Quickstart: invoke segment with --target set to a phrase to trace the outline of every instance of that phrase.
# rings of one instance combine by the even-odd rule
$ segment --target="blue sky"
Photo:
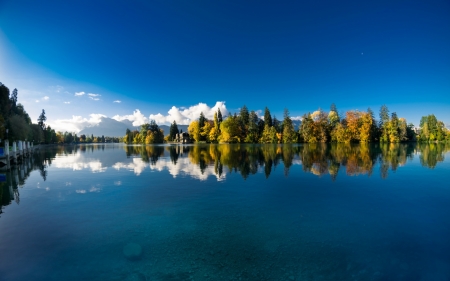
[[[433,113],[441,120],[450,124],[450,1],[257,1],[171,1],[40,1],[2,0],[0,4],[0,81],[10,88],[19,89],[19,99],[34,121],[45,108],[49,124],[57,124],[57,120],[94,122],[99,114],[120,119],[138,112],[145,120],[158,115],[160,121],[169,120],[168,111],[174,106],[175,115],[184,110],[192,115],[202,108],[210,111],[221,100],[229,112],[236,112],[244,103],[251,110],[263,110],[266,105],[280,119],[286,106],[294,117],[321,108],[327,111],[333,101],[342,112],[351,109],[366,110],[369,106],[377,113],[382,104],[388,105],[389,109],[417,124],[421,116]]]

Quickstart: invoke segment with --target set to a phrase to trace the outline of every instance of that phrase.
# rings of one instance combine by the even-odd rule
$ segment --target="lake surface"
[[[41,150],[11,171],[3,171],[6,177],[0,185],[2,208],[0,216],[0,280],[162,280],[450,280],[450,146],[441,144],[349,145],[203,145],[125,146],[120,144],[49,147]],[[124,250],[131,242],[142,248],[141,255],[133,259],[125,257]]]

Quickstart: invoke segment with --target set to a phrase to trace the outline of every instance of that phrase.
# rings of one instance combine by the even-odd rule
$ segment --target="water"
[[[247,145],[129,146],[108,144],[98,145],[54,147],[43,149],[10,172],[6,172],[6,182],[0,183],[2,206],[0,217],[0,280],[284,280],[450,280],[450,166],[448,145],[325,145],[269,146]],[[127,259],[123,251],[128,242],[141,245],[142,253],[138,260]]]

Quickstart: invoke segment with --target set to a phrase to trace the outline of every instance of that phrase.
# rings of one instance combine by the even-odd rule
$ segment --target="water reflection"
[[[334,182],[337,178],[340,172],[348,176],[368,175],[379,174],[382,179],[388,178],[389,172],[393,172],[418,156],[421,166],[433,169],[440,163],[444,161],[445,155],[450,149],[449,144],[435,143],[427,144],[423,143],[359,144],[319,144],[289,145],[166,145],[144,146],[104,145],[51,146],[37,151],[31,156],[8,171],[3,171],[0,177],[0,199],[4,207],[13,201],[20,202],[19,186],[23,186],[31,171],[37,170],[44,181],[48,178],[48,167],[76,170],[88,170],[93,173],[105,172],[109,168],[119,170],[123,169],[133,171],[135,175],[140,175],[147,169],[154,171],[167,171],[174,177],[187,176],[200,180],[205,180],[213,176],[219,181],[226,179],[227,173],[237,172],[245,179],[258,173],[264,173],[265,177],[269,178],[271,174],[281,163],[285,176],[288,176],[293,165],[300,165],[303,171],[320,177],[328,174]],[[101,156],[99,152],[112,152],[113,157]],[[128,159],[122,158],[124,150]]]
[[[283,163],[284,173],[288,177],[291,166],[296,165],[302,165],[303,171],[319,176],[329,174],[334,181],[337,177],[340,170],[349,176],[365,175],[370,176],[378,172],[382,178],[387,178],[390,171],[394,172],[400,167],[405,165],[409,161],[418,156],[423,167],[433,168],[440,162],[444,161],[444,154],[450,150],[448,144],[418,144],[414,143],[402,144],[397,143],[387,144],[318,144],[292,145],[211,145],[176,146],[124,146],[127,157],[140,156],[141,161],[134,158],[132,163],[125,164],[120,162],[115,164],[114,168],[119,169],[123,168],[134,170],[136,174],[140,174],[148,165],[150,169],[169,170],[172,175],[177,176],[182,171],[202,180],[208,178],[198,175],[198,169],[202,175],[210,175],[212,170],[219,180],[225,177],[225,171],[240,173],[244,179],[259,172],[263,172],[267,179],[278,164]],[[195,166],[190,168],[186,166]]]
[[[58,152],[58,150],[52,149],[47,150],[37,150],[29,157],[12,166],[10,170],[3,170],[0,174],[0,215],[3,211],[3,206],[6,206],[10,204],[14,201],[18,204],[20,203],[20,193],[19,188],[24,186],[32,171],[38,170],[41,177],[45,182],[48,173],[47,169]]]

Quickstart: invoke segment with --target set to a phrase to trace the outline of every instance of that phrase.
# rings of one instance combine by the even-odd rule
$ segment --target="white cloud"
[[[117,100],[113,101],[113,103],[121,103],[121,101],[120,100]]]
[[[176,120],[176,124],[184,125],[188,125],[191,121],[199,118],[201,112],[209,119],[213,119],[215,111],[216,113],[219,108],[223,116],[228,115],[228,110],[226,109],[225,102],[221,101],[217,101],[215,105],[211,107],[204,103],[200,103],[196,105],[191,106],[187,108],[182,107],[178,108],[174,106],[169,110],[167,115],[162,115],[161,113],[155,114],[150,114],[149,119],[155,120],[159,124],[169,124]]]
[[[64,104],[70,104],[72,102],[64,102]]]
[[[99,98],[97,98],[101,96],[102,95],[98,94],[89,93],[88,95],[91,100],[98,101],[101,99]]]
[[[81,96],[85,95],[85,92],[77,92],[76,91],[75,96]]]
[[[160,113],[156,114],[151,114],[148,119],[139,109],[134,110],[132,114],[128,115],[116,115],[111,118],[117,121],[121,121],[128,120],[132,122],[133,126],[139,126],[149,122],[151,118],[161,125],[164,124],[171,124],[174,120],[181,125],[188,125],[193,120],[198,119],[201,112],[209,119],[213,119],[214,114],[219,109],[220,109],[224,117],[229,114],[224,102],[219,101],[212,107],[210,107],[204,103],[200,103],[189,107],[179,107],[174,106],[164,115]],[[60,119],[48,124],[57,131],[78,132],[87,127],[91,127],[99,124],[102,118],[108,116],[101,114],[90,114],[88,118],[80,116],[73,115],[71,119]]]
[[[80,132],[83,128],[97,125],[101,122],[101,118],[106,117],[108,116],[101,114],[89,114],[90,118],[84,118],[81,116],[77,116],[73,115],[71,119],[59,119],[54,122],[54,123],[50,125],[57,131]]]
[[[44,96],[42,99],[42,100],[46,101],[50,99],[48,96]]]
[[[147,118],[141,113],[139,109],[137,109],[132,113],[134,114],[121,116],[117,115],[116,115],[111,118],[117,120],[115,121],[120,121],[127,120],[132,121],[133,126],[139,126],[141,125],[149,122],[148,118]]]
[[[35,100],[36,103],[39,103],[39,100]]]
[[[302,121],[303,119],[303,117],[301,116],[294,116],[296,117],[291,117],[291,120]]]

